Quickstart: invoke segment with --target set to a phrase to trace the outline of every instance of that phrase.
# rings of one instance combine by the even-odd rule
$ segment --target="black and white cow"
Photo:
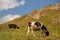
[[[35,22],[28,22],[28,28],[27,35],[28,35],[30,31],[30,29],[33,35],[34,36],[35,36],[34,32],[33,27],[37,27],[36,28],[38,27],[43,35],[44,32],[46,35],[47,36],[49,36],[49,33],[46,27],[43,23]]]
[[[13,28],[14,29],[19,29],[19,27],[15,24],[8,24],[9,29]]]

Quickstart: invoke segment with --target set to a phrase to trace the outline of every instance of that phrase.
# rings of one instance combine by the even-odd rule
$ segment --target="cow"
[[[8,24],[9,29],[19,29],[19,27],[15,24]]]
[[[27,35],[27,37],[30,31],[30,29],[33,35],[34,36],[35,36],[33,28],[35,27],[40,29],[39,32],[40,30],[41,34],[45,33],[46,36],[49,36],[49,32],[44,24],[39,22],[28,22],[28,26]]]

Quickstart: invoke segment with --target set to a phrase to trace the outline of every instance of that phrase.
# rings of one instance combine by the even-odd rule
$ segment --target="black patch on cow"
[[[47,29],[43,24],[41,28],[43,30],[47,30]]]
[[[46,36],[49,36],[49,33],[46,27],[46,26],[43,25],[41,28],[41,30],[43,30],[45,32]]]
[[[35,24],[37,27],[42,25],[40,24],[42,23],[37,22],[35,22]]]
[[[28,22],[28,26],[31,27],[31,22]]]

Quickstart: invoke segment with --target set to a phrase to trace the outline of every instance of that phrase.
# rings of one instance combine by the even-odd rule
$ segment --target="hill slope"
[[[40,38],[39,34],[40,35],[38,31],[36,34],[38,38],[38,39],[37,39],[33,37],[31,36],[33,35],[30,35],[29,40],[39,40],[39,39],[44,40],[60,40],[60,31],[59,33],[60,29],[60,8],[59,10],[53,9],[44,9],[42,10],[34,10],[32,13],[28,14],[25,15],[12,21],[5,23],[0,25],[0,34],[1,38],[0,39],[2,40],[6,39],[4,40],[10,40],[8,39],[13,40],[26,40],[27,37],[26,36],[27,27],[26,29],[27,25],[27,23],[30,21],[35,21],[42,22],[45,26],[46,24],[46,26],[50,33],[50,35],[51,36],[47,37]],[[8,27],[8,24],[12,24],[10,23],[15,24],[19,26],[19,29],[13,30],[14,29],[10,30]],[[2,37],[2,35],[3,35],[3,36]]]

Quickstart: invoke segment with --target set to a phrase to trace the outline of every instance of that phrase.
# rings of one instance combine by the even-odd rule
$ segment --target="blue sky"
[[[6,1],[3,0],[3,1],[0,0],[0,6],[4,6],[0,8],[1,10],[0,10],[0,20],[3,17],[7,15],[10,14],[10,15],[20,15],[21,16],[25,14],[31,13],[33,10],[35,10],[35,9],[41,9],[41,8],[44,8],[46,5],[51,4],[52,5],[56,4],[56,3],[60,2],[60,0],[14,0],[12,1],[12,0],[11,1],[9,0],[8,1],[6,0]],[[12,4],[14,5],[13,7],[12,5],[8,5],[8,3],[11,4],[11,3],[9,3],[9,2],[12,2]],[[7,3],[6,5],[5,4],[2,4],[3,1],[4,1],[4,3]],[[21,2],[21,1],[24,1],[24,2]],[[16,3],[16,1],[18,2]],[[20,1],[20,4],[19,4]],[[9,6],[10,6],[10,9]],[[5,6],[7,6],[5,7]],[[6,1],[7,1],[7,2]],[[16,4],[15,4],[16,3]],[[8,5],[8,6],[7,5]]]

